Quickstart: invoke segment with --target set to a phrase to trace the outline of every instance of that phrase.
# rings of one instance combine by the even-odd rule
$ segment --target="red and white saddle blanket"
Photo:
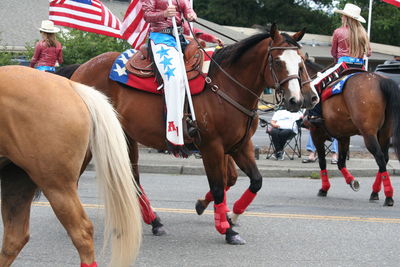
[[[155,77],[144,78],[138,77],[126,71],[125,65],[130,57],[137,51],[133,49],[129,49],[122,53],[115,61],[110,71],[109,78],[114,81],[116,81],[131,87],[144,91],[157,94],[162,94],[162,90],[156,90],[159,86],[155,78]],[[205,82],[205,78],[200,74],[199,76],[189,81],[189,85],[192,96],[201,93],[204,89]],[[210,57],[212,57],[215,48],[209,49],[205,49],[208,56],[204,55],[204,60],[202,72],[207,75],[210,64]]]

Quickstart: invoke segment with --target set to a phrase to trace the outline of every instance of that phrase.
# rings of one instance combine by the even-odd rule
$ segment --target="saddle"
[[[323,88],[328,88],[332,87],[338,83],[345,78],[346,78],[346,76],[351,74],[354,73],[363,72],[367,72],[366,70],[359,68],[348,68],[343,70],[339,73],[339,77],[333,80],[326,84],[327,85]]]
[[[195,78],[200,74],[204,59],[204,55],[201,49],[206,46],[204,41],[200,42],[201,47],[199,47],[196,41],[191,37],[185,37],[189,42],[184,52],[184,59],[185,67],[188,79],[191,80]],[[128,61],[125,66],[128,72],[132,73],[132,74],[142,78],[154,77],[153,66],[154,62],[152,62],[148,54],[148,46],[144,44],[140,48]]]

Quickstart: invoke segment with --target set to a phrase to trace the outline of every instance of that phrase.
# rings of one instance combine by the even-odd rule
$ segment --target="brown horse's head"
[[[318,95],[314,88],[310,84],[310,79],[304,64],[303,56],[300,51],[300,46],[297,42],[301,40],[305,33],[305,28],[291,36],[287,34],[279,32],[275,24],[272,24],[270,32],[272,41],[268,49],[268,66],[266,75],[270,75],[273,79],[274,87],[277,91],[276,93],[282,95],[286,109],[290,111],[298,111],[301,107],[310,108],[314,107],[319,101]]]

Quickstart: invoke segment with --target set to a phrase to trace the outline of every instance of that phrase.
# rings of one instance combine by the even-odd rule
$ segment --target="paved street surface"
[[[364,266],[398,266],[400,261],[399,249],[400,201],[399,191],[400,183],[396,176],[392,180],[395,190],[395,207],[383,207],[383,198],[374,204],[368,201],[371,186],[373,182],[372,178],[360,178],[361,190],[355,194],[345,183],[342,178],[331,178],[332,186],[327,198],[320,198],[316,196],[321,180],[305,178],[267,178],[263,180],[263,188],[246,214],[239,219],[242,226],[235,228],[248,243],[243,246],[232,246],[225,244],[223,237],[218,234],[214,228],[211,207],[202,217],[194,213],[194,201],[209,189],[205,176],[160,174],[142,174],[142,184],[166,226],[169,235],[161,237],[153,237],[149,226],[144,225],[144,239],[136,266]],[[37,201],[32,210],[31,229],[31,240],[19,256],[13,266],[39,266],[43,267],[66,266],[79,266],[79,258],[66,233],[54,215],[46,200],[42,198]],[[106,266],[109,256],[108,249],[101,255],[103,222],[102,213],[102,202],[98,199],[95,184],[94,172],[87,170],[82,178],[79,187],[81,198],[89,215],[95,226],[95,244],[99,266]],[[233,203],[248,186],[248,178],[240,177],[237,185],[228,192],[228,203],[231,208]]]

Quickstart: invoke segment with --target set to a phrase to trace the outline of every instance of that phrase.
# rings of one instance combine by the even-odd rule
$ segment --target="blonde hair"
[[[49,47],[56,47],[57,45],[56,37],[55,33],[49,33],[41,31],[40,31],[44,39],[44,40],[48,46]]]
[[[342,24],[342,26],[347,26],[349,30],[349,36],[348,40],[349,50],[350,55],[348,55],[352,57],[363,58],[365,54],[366,55],[367,55],[370,47],[368,36],[366,31],[359,21],[356,20],[347,16],[344,16],[344,20]]]

